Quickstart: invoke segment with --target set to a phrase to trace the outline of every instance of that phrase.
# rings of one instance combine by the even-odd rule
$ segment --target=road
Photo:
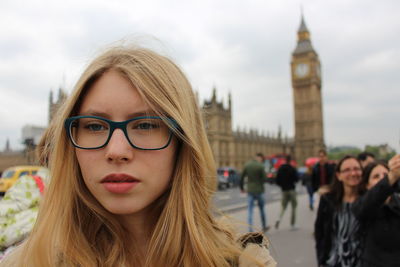
[[[289,221],[290,217],[290,206],[288,207],[278,230],[273,227],[266,233],[271,243],[270,253],[278,263],[278,267],[317,267],[313,231],[313,227],[316,214],[316,210],[312,211],[308,209],[308,196],[305,191],[299,184],[297,190],[299,192],[298,196],[297,219],[297,225],[299,229],[295,231],[291,230]],[[218,218],[224,220],[229,220],[239,233],[244,233],[248,231],[247,222],[246,196],[240,195],[238,188],[216,192],[215,201],[221,211],[226,215]],[[266,194],[267,204],[265,208],[267,216],[267,223],[272,227],[279,216],[280,208],[280,189],[274,185],[266,185]],[[261,228],[259,213],[257,207],[255,207],[254,216],[254,221],[256,230]],[[228,209],[233,206],[240,207],[235,209]]]
[[[247,199],[247,194],[241,194],[239,187],[229,188],[225,190],[221,190],[217,191],[214,197],[214,204],[217,208],[226,212],[230,212],[232,210],[238,210],[246,206],[247,202],[246,197]],[[265,188],[265,192],[264,196],[267,204],[276,201],[280,200],[281,196],[281,192],[280,189],[277,185],[273,184],[266,183],[264,187]],[[297,191],[300,193],[304,193],[305,189],[298,182]]]

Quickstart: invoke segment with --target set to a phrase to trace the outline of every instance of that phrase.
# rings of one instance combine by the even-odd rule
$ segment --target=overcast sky
[[[213,85],[217,87],[217,98],[226,102],[229,91],[232,95],[234,127],[256,128],[262,131],[276,133],[280,124],[284,135],[294,136],[294,116],[290,69],[291,54],[296,46],[302,4],[306,24],[311,34],[312,43],[321,60],[325,140],[327,145],[353,145],[363,148],[367,144],[377,145],[387,143],[399,151],[400,125],[400,92],[399,88],[400,54],[400,0],[324,0],[256,0],[240,1],[228,0],[176,1],[150,0],[142,1],[102,0],[36,1],[2,0],[0,4],[0,152],[4,149],[8,137],[13,148],[21,147],[21,128],[27,124],[46,126],[48,118],[48,104],[49,92],[63,86],[70,92],[83,69],[99,50],[119,40],[138,40],[148,46],[153,46],[172,58],[181,66],[199,95],[202,102],[211,97]]]

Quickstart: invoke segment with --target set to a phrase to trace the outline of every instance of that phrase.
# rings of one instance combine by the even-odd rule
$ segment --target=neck
[[[132,254],[138,254],[144,256],[146,253],[151,233],[150,234],[151,228],[149,227],[151,223],[149,220],[150,216],[148,214],[144,214],[138,213],[140,214],[121,215],[120,218],[121,223],[127,231],[127,235],[128,245],[130,242],[131,246],[136,252]]]
[[[358,196],[358,194],[357,187],[349,186],[345,186],[344,184],[344,192],[343,201],[351,203],[355,201]]]

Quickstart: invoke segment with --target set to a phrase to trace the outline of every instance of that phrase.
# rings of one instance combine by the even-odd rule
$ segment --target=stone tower
[[[312,45],[309,31],[306,26],[303,15],[297,35],[298,35],[297,45],[292,54],[291,65],[291,72],[294,102],[295,128],[295,137],[296,159],[299,164],[304,164],[306,157],[317,156],[318,150],[325,147],[324,141],[323,120],[322,100],[321,89],[321,67],[318,55]]]
[[[58,98],[55,100],[53,100],[53,93],[54,92],[50,91],[49,98],[49,113],[48,121],[49,125],[50,123],[63,103],[64,103],[67,98],[67,95],[64,90],[60,87],[58,91]]]
[[[203,114],[205,122],[205,125],[209,141],[214,154],[214,156],[217,166],[229,166],[233,164],[234,160],[234,147],[232,128],[232,111],[231,94],[228,95],[228,107],[225,107],[223,102],[218,102],[216,95],[216,89],[214,86],[213,90],[212,97],[210,101],[205,101],[203,107]]]

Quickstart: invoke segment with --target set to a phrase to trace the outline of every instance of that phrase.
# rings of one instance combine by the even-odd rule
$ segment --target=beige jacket
[[[254,263],[254,259],[265,267],[276,267],[277,265],[276,261],[271,257],[269,250],[269,242],[266,236],[260,233],[247,233],[240,238],[239,241],[242,245],[244,249],[243,254],[239,257],[239,261],[238,265],[234,264],[233,266],[238,267],[259,267]],[[20,247],[13,251],[12,250],[12,254],[0,261],[0,267],[7,267],[15,265],[14,261],[21,256],[21,247]]]
[[[271,257],[269,250],[269,241],[267,237],[260,233],[247,233],[240,238],[239,241],[244,248],[243,254],[239,258],[239,267],[251,267],[258,266],[254,264],[254,259],[261,263],[266,267],[276,267],[277,265],[276,261]]]

